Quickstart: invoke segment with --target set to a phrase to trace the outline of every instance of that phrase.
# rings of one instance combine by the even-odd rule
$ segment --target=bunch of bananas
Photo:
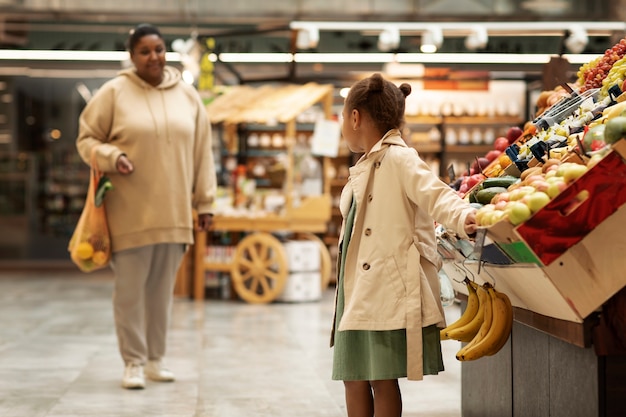
[[[481,286],[466,278],[465,283],[468,290],[468,297],[467,308],[458,320],[441,330],[440,334],[441,340],[451,339],[468,343],[456,353],[456,358],[461,361],[475,360],[485,356],[495,355],[505,344],[511,332],[513,321],[513,310],[510,300],[506,294],[498,291],[490,284],[486,283]]]

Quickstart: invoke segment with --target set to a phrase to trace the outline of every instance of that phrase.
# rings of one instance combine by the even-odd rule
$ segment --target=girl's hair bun
[[[411,86],[407,83],[402,83],[399,87],[400,90],[404,96],[405,97],[406,97],[410,94],[412,90]]]
[[[378,92],[383,91],[384,87],[384,80],[381,74],[379,73],[374,73],[370,78],[369,84],[369,88],[368,88],[370,92]]]

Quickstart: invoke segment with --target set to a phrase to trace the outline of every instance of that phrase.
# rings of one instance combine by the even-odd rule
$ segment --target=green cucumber
[[[489,204],[495,195],[508,191],[506,187],[489,187],[478,191],[475,196],[477,202],[483,204]]]
[[[513,176],[505,175],[505,176],[489,178],[485,179],[482,184],[484,189],[496,187],[502,187],[507,188],[512,185],[520,181],[519,178]]]

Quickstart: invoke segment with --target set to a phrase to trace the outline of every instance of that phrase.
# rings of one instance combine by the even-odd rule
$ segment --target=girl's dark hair
[[[371,76],[359,81],[352,86],[344,104],[349,111],[356,109],[362,112],[367,112],[371,117],[375,125],[382,135],[391,129],[401,129],[404,123],[405,101],[406,97],[411,93],[411,87],[408,83],[403,83],[398,87],[393,83],[383,78],[381,74],[376,73]]]
[[[150,24],[143,24],[139,24],[139,25],[130,31],[129,36],[127,40],[126,45],[128,51],[132,52],[134,48],[141,38],[147,35],[156,35],[160,38],[163,39],[163,38],[158,28]]]

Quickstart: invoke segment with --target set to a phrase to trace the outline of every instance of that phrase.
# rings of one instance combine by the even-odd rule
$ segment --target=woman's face
[[[141,37],[133,49],[130,53],[131,59],[135,67],[138,76],[148,83],[154,86],[160,84],[163,78],[163,74],[165,65],[165,61],[166,47],[164,41],[157,35],[152,34]]]

